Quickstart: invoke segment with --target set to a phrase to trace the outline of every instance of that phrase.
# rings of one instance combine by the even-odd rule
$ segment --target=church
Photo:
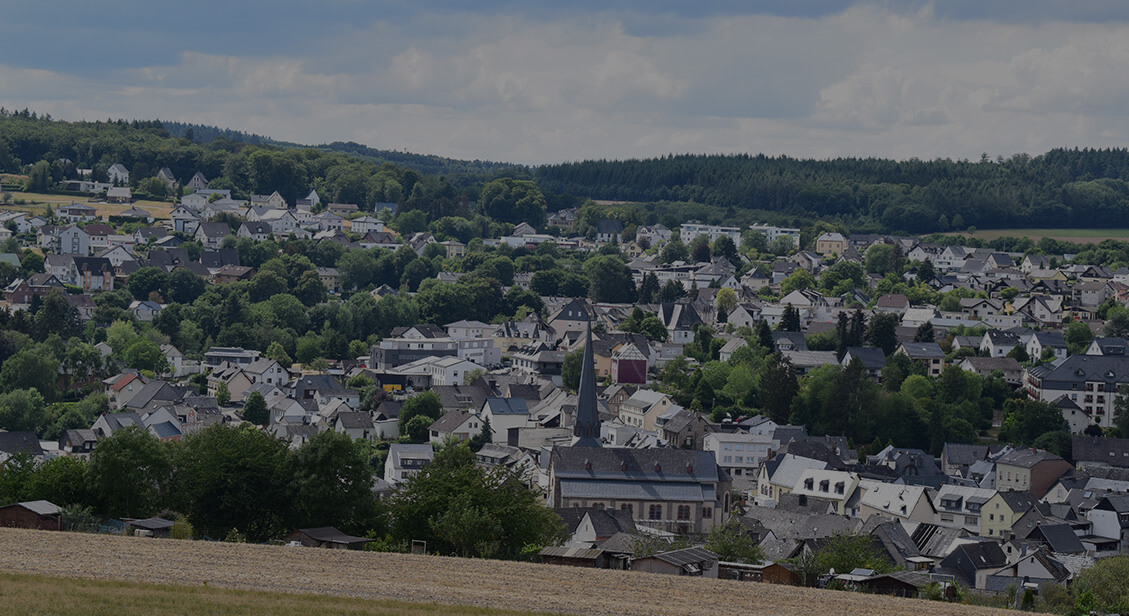
[[[553,507],[590,507],[626,510],[639,525],[679,533],[703,533],[726,521],[730,507],[729,478],[717,465],[713,456],[707,452],[676,449],[635,449],[602,447],[596,397],[596,386],[590,327],[587,334],[582,366],[572,446],[554,448],[550,456],[548,506]]]

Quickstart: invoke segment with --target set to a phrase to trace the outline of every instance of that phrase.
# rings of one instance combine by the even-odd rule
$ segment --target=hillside
[[[0,529],[0,572],[220,587],[472,605],[494,609],[510,609],[582,614],[677,614],[681,616],[740,614],[786,615],[839,614],[905,614],[917,611],[938,616],[951,616],[1001,613],[990,609],[877,596],[750,583],[482,560],[238,544],[193,542],[7,529]]]
[[[1054,227],[1119,227],[1129,210],[1129,150],[1076,150],[1056,149],[1039,156],[1018,155],[1006,160],[971,161],[858,158],[808,160],[760,155],[679,155],[647,160],[587,161],[538,167],[535,175],[542,190],[596,199],[693,202],[733,210],[761,210],[801,218],[839,221],[854,229],[918,233],[979,228],[1039,227],[1053,221]]]
[[[193,141],[204,144],[220,139],[253,145],[262,145],[288,149],[297,149],[313,147],[322,151],[343,153],[381,164],[388,163],[412,169],[421,173],[443,175],[486,174],[501,171],[513,173],[526,173],[526,168],[509,163],[475,160],[471,161],[452,159],[440,156],[374,148],[353,142],[335,142],[314,146],[276,140],[265,136],[224,128],[164,120],[163,125],[170,135],[180,138],[191,137]]]

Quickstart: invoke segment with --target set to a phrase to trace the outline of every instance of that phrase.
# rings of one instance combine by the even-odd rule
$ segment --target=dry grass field
[[[0,574],[0,600],[5,616],[257,616],[268,614],[274,616],[303,616],[314,614],[321,616],[478,616],[488,614],[504,616],[530,616],[530,612],[507,611],[432,603],[417,603],[308,594],[299,595],[269,592],[225,589],[208,586],[188,586],[7,574]]]
[[[85,198],[66,195],[59,195],[19,192],[11,192],[13,201],[23,201],[18,205],[6,205],[0,206],[0,211],[24,211],[36,214],[42,214],[49,205],[56,209],[60,206],[68,205],[74,202],[87,203]],[[91,203],[97,210],[99,218],[118,214],[132,207],[137,207],[150,213],[157,219],[168,219],[173,207],[171,203],[166,202],[141,200],[131,204]]]
[[[650,574],[443,557],[196,542],[6,529],[0,529],[0,573],[180,585],[195,602],[213,601],[209,593],[196,594],[198,588],[295,593],[483,608],[490,613],[506,610],[584,614],[675,614],[679,616],[768,615],[827,616],[928,614],[932,616],[986,615],[999,612],[989,609],[862,594]],[[181,614],[240,614],[253,612],[187,611],[187,603]],[[7,603],[8,581],[0,577],[0,603]],[[406,606],[403,613],[426,613],[427,606]],[[24,613],[102,613],[89,610],[78,612],[32,611]],[[132,612],[105,611],[116,616]]]

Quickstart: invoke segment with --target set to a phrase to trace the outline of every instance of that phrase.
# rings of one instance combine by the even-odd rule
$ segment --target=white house
[[[434,450],[430,444],[408,444],[394,443],[390,446],[386,461],[384,480],[390,484],[395,485],[408,479],[428,466],[434,460]]]

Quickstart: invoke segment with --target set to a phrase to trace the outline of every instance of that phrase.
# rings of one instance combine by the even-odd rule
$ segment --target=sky
[[[375,148],[527,164],[651,157],[675,153],[759,153],[800,157],[969,158],[1039,154],[1056,147],[1129,147],[1129,4],[1120,0],[1010,1],[973,0],[854,2],[843,0],[596,1],[436,0],[200,0],[167,4],[132,0],[43,0],[7,6],[0,17],[0,106],[48,113],[59,120],[158,119],[208,124],[305,144],[352,140]]]

